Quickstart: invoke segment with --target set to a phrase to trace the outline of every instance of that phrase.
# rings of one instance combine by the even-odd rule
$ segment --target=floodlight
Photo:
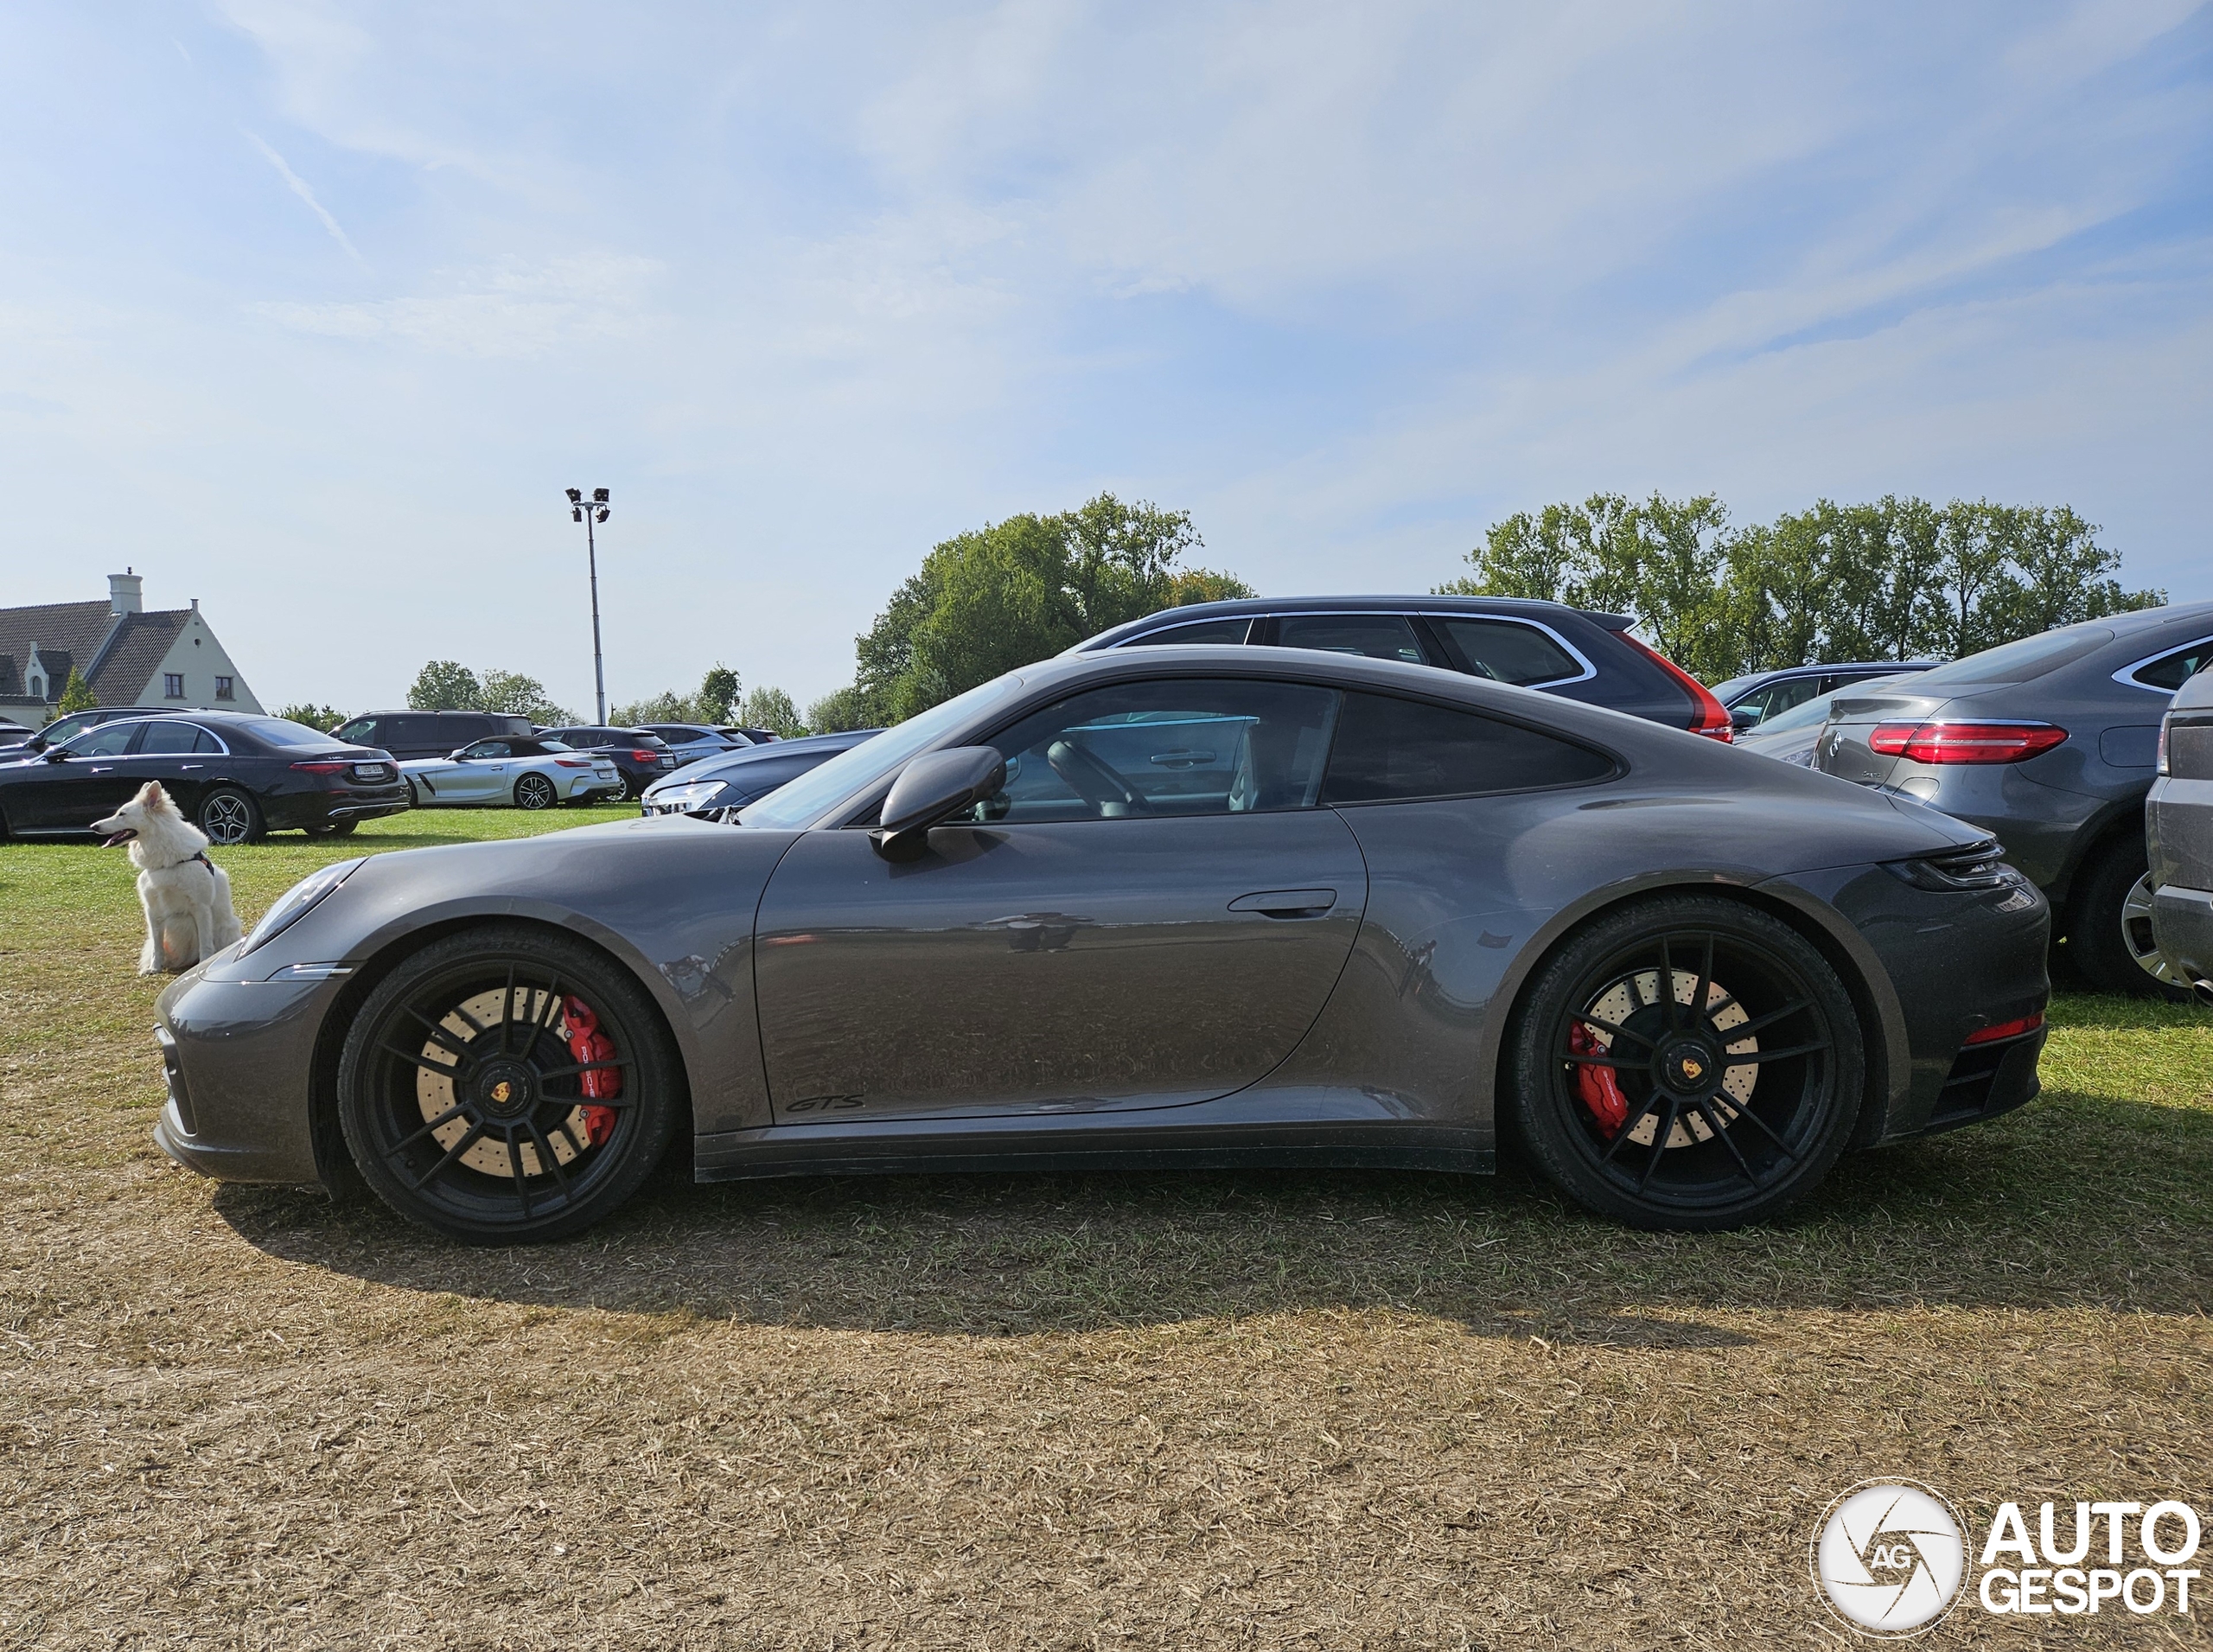
[[[609,500],[609,490],[604,487],[594,488],[593,498],[596,503],[604,504]]]

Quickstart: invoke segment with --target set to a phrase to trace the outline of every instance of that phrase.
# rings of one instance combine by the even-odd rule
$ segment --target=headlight
[[[236,956],[242,958],[267,942],[335,890],[366,859],[366,856],[327,865],[295,885],[271,908],[249,934]]]
[[[673,786],[658,785],[649,789],[647,795],[654,805],[687,813],[719,806],[730,800],[733,789],[724,781],[711,780]]]

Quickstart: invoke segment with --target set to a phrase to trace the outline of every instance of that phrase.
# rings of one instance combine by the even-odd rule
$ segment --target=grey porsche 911
[[[686,1132],[698,1179],[939,1169],[1341,1166],[1488,1171],[1504,1133],[1572,1197],[1636,1227],[1714,1229],[1770,1216],[1814,1188],[1844,1151],[1995,1117],[2034,1096],[2046,998],[2047,905],[1987,835],[1920,806],[1611,711],[1419,666],[1290,649],[1186,647],[1066,656],[1011,673],[882,733],[720,822],[668,815],[517,840],[399,852],[328,865],[286,894],[244,940],[178,979],[158,1006],[169,1092],[156,1139],[180,1163],[226,1180],[335,1184],[349,1163],[402,1216],[462,1241],[509,1244],[568,1234],[614,1212]]]

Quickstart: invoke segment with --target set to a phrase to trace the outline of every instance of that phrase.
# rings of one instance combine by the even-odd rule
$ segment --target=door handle
[[[1255,911],[1272,919],[1292,919],[1323,915],[1335,906],[1337,892],[1333,889],[1311,888],[1257,891],[1237,897],[1228,904],[1231,911]]]

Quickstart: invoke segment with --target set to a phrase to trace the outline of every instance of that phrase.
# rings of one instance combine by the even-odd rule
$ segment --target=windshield
[[[1018,693],[1023,685],[1019,674],[1010,673],[958,696],[843,752],[743,810],[738,820],[744,826],[788,830],[809,827],[837,804],[887,777],[913,756],[935,743],[945,733]]]
[[[2101,626],[2075,626],[2038,635],[1960,658],[1917,677],[1916,683],[1937,686],[1969,683],[2016,684],[2031,680],[2086,655],[2113,639],[2114,632]]]

